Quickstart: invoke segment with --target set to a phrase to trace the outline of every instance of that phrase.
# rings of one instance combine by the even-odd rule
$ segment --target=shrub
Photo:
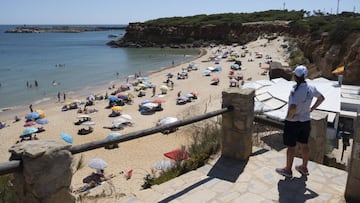
[[[12,187],[12,182],[11,184],[12,179],[12,175],[3,175],[5,176],[0,176],[0,202],[4,202],[9,203],[15,202],[15,193]]]
[[[142,186],[143,189],[149,188],[153,185],[160,184],[172,179],[192,170],[194,170],[204,165],[209,158],[220,150],[220,129],[217,124],[213,125],[208,123],[203,127],[196,130],[197,132],[193,133],[193,142],[187,150],[190,154],[190,158],[186,160],[176,162],[175,166],[170,169],[166,171],[162,171],[157,177],[154,170],[151,174],[147,174],[144,178],[144,183]]]

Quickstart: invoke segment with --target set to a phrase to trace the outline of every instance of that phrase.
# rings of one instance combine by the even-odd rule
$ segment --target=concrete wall
[[[348,177],[346,186],[345,191],[345,197],[347,201],[352,202],[360,202],[360,129],[358,128],[357,128],[353,135],[353,143],[351,155],[348,169]],[[356,123],[357,126],[360,126],[360,115],[358,112]]]

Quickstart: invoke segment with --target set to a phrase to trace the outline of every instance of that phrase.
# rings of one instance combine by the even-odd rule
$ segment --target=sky
[[[130,22],[143,22],[150,20],[164,17],[185,16],[189,16],[201,14],[236,13],[249,13],[257,11],[274,10],[272,9],[302,10],[311,11],[318,10],[325,12],[336,14],[339,1],[339,13],[346,11],[360,13],[360,0],[219,0],[179,0],[175,1],[171,0],[76,0],[0,0],[0,24],[85,24],[127,24]]]

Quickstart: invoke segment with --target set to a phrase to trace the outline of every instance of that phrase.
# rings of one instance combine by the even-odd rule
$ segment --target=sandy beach
[[[231,65],[235,62],[222,58],[218,64],[208,60],[216,54],[217,50],[222,50],[223,54],[227,50],[233,50],[240,54],[246,51],[240,46],[219,46],[211,48],[206,48],[206,54],[194,60],[199,69],[188,72],[189,78],[177,80],[177,73],[188,67],[188,63],[175,66],[148,75],[148,81],[156,86],[156,95],[152,98],[152,89],[145,90],[146,95],[142,97],[137,97],[138,92],[134,91],[133,87],[127,90],[135,96],[133,104],[122,106],[122,114],[131,115],[134,125],[115,132],[123,134],[153,127],[159,119],[170,116],[181,119],[220,109],[221,105],[221,92],[229,87],[229,73]],[[83,185],[82,179],[95,170],[87,167],[87,161],[93,158],[100,158],[109,163],[105,173],[112,173],[117,176],[111,180],[117,193],[135,193],[140,190],[143,183],[143,177],[152,170],[157,162],[168,159],[162,154],[173,149],[188,145],[191,141],[191,135],[186,135],[186,127],[181,127],[177,132],[166,135],[159,133],[120,144],[118,148],[109,150],[105,149],[92,150],[82,154],[85,166],[75,172],[72,182],[72,187],[77,188]],[[33,109],[39,109],[43,110],[49,123],[43,126],[47,131],[36,134],[39,139],[53,139],[64,143],[60,135],[63,131],[73,136],[73,145],[80,144],[106,138],[112,131],[103,127],[112,125],[114,118],[110,118],[111,109],[104,108],[108,105],[108,100],[96,100],[93,106],[89,106],[88,109],[95,109],[99,111],[90,115],[95,124],[93,133],[86,135],[77,135],[77,131],[83,126],[74,125],[78,114],[76,110],[60,111],[64,104],[63,99],[59,103],[56,98],[41,105],[33,104]],[[268,74],[262,74],[268,65],[265,61],[265,55],[271,56],[273,61],[279,61],[285,66],[288,55],[281,45],[285,43],[283,37],[273,40],[259,39],[246,45],[248,52],[245,57],[240,57],[244,82],[269,79]],[[1,141],[0,146],[0,162],[6,162],[10,155],[7,150],[18,140],[24,129],[24,117],[29,113],[28,109],[20,111],[0,112],[1,121],[5,121],[8,126],[0,130]],[[166,101],[162,104],[163,110],[150,115],[141,115],[138,110],[138,105],[144,100],[151,100],[160,98]],[[198,99],[184,105],[176,105],[176,99],[180,90],[182,95],[194,91],[198,92]],[[160,95],[160,86],[165,85],[167,72],[173,74],[174,89],[169,91],[164,95]],[[204,71],[209,67],[218,67],[219,66],[223,69],[218,72],[212,72],[210,76],[204,76]],[[68,94],[66,101],[80,100],[85,101],[87,97]],[[133,169],[133,177],[127,181],[120,172]],[[94,95],[102,95],[109,94],[115,89],[105,89],[99,92],[95,90]],[[214,77],[218,77],[220,81],[219,85],[209,85]],[[21,118],[20,122],[13,123],[15,114]],[[255,58],[255,52],[262,53],[262,58]],[[122,84],[115,84],[116,89]],[[129,82],[136,81],[132,77]],[[250,57],[254,61],[249,61]]]

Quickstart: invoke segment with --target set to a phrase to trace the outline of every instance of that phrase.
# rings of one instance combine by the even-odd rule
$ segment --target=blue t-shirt
[[[294,85],[291,91],[289,98],[288,106],[292,105],[292,104],[296,105],[296,111],[294,117],[288,121],[302,121],[300,122],[309,121],[310,119],[310,108],[313,98],[321,96],[321,93],[313,86],[306,83],[301,83],[297,89],[295,91],[296,85]]]

